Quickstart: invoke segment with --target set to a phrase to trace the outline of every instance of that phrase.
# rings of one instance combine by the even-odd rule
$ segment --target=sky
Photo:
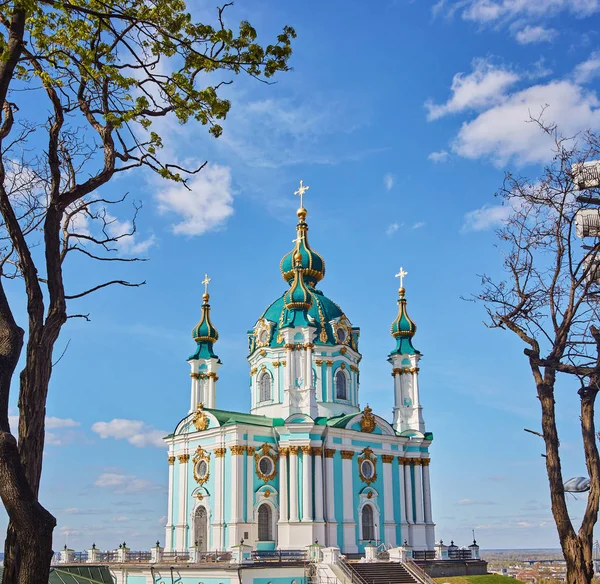
[[[484,307],[462,299],[480,290],[482,273],[501,277],[501,260],[494,231],[508,215],[495,194],[507,169],[534,178],[551,156],[550,143],[527,119],[545,107],[544,118],[558,124],[565,136],[600,127],[600,0],[455,0],[305,1],[238,0],[227,16],[231,26],[245,18],[257,28],[261,42],[269,42],[286,23],[298,30],[290,70],[270,86],[241,77],[224,89],[233,106],[217,141],[198,125],[160,124],[167,155],[182,163],[209,162],[190,182],[191,191],[139,171],[111,182],[111,195],[129,193],[129,202],[114,210],[115,228],[128,225],[134,200],[143,202],[135,236],[121,242],[121,253],[147,257],[150,261],[109,268],[79,261],[67,265],[67,289],[74,294],[107,275],[147,282],[141,288],[110,288],[70,303],[72,313],[89,313],[91,321],[69,320],[58,340],[50,389],[41,501],[56,517],[55,547],[115,549],[124,540],[131,549],[146,549],[165,536],[168,456],[162,439],[188,411],[190,384],[188,358],[195,346],[190,331],[199,319],[204,273],[210,274],[212,320],[221,335],[215,349],[223,362],[217,387],[217,407],[245,411],[249,409],[247,334],[267,306],[287,288],[279,272],[279,260],[294,244],[297,201],[293,194],[302,178],[311,188],[305,197],[311,244],[327,262],[327,274],[320,286],[361,330],[361,403],[390,420],[394,392],[387,357],[394,345],[388,329],[396,314],[397,270],[403,265],[409,313],[419,328],[413,344],[421,351],[420,388],[427,429],[433,433],[431,476],[436,538],[468,546],[473,529],[482,548],[550,548],[559,546],[551,515],[541,439],[522,430],[540,428],[539,406],[519,341],[510,333],[486,328]],[[574,387],[562,382],[557,398],[564,476],[586,474],[578,433],[578,404]],[[188,6],[198,21],[214,20],[213,4],[191,1]],[[22,291],[18,281],[7,289],[23,324]],[[568,501],[574,521],[581,519],[585,495]],[[0,531],[4,531],[7,516],[0,510]],[[18,414],[14,394],[11,413]]]

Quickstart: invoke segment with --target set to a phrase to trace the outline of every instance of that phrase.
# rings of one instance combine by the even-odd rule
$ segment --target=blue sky
[[[148,282],[140,289],[110,289],[71,303],[71,311],[90,313],[91,322],[69,321],[58,343],[57,355],[68,349],[54,370],[48,402],[48,435],[41,500],[58,518],[55,546],[115,548],[122,541],[139,550],[165,538],[167,455],[161,439],[186,414],[189,404],[189,367],[185,360],[194,348],[190,332],[199,317],[204,272],[210,273],[212,316],[221,336],[215,348],[222,360],[217,398],[219,408],[245,410],[249,407],[246,331],[286,286],[279,273],[279,259],[292,247],[297,201],[292,195],[301,177],[311,188],[306,197],[311,244],[328,262],[321,288],[342,307],[354,325],[361,327],[361,403],[391,419],[392,379],[386,357],[394,345],[388,328],[396,313],[397,267],[404,266],[409,313],[419,327],[414,343],[421,352],[421,393],[426,424],[434,434],[431,469],[436,537],[468,545],[473,528],[482,547],[558,547],[550,512],[541,441],[522,428],[539,429],[539,410],[520,344],[511,334],[485,328],[483,308],[460,299],[479,290],[479,274],[501,275],[493,230],[507,215],[494,195],[507,168],[533,177],[550,155],[550,146],[526,119],[547,104],[545,116],[569,134],[588,128],[600,131],[600,37],[597,32],[599,0],[504,0],[380,1],[287,2],[240,0],[229,13],[230,24],[247,17],[267,42],[286,23],[298,29],[291,71],[269,86],[241,78],[225,91],[234,103],[222,137],[214,141],[202,127],[160,123],[168,155],[181,162],[210,161],[206,169],[191,180],[191,192],[142,173],[121,177],[108,187],[111,194],[127,193],[144,204],[135,237],[121,243],[123,254],[144,253],[151,261],[117,268],[72,261],[66,279],[73,293],[109,274]],[[584,475],[575,390],[565,383],[557,398],[565,476]],[[212,4],[190,2],[197,19],[213,18]],[[121,223],[131,217],[129,205],[111,211]],[[570,501],[573,516],[580,519],[585,497]],[[20,286],[13,282],[8,293],[19,304]],[[0,510],[0,530],[7,520]]]

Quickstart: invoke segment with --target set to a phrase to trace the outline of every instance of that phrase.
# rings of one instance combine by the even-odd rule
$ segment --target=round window
[[[205,460],[201,460],[197,463],[196,468],[196,472],[197,476],[201,479],[203,479],[207,476],[208,472],[208,465],[206,461]]]
[[[259,468],[262,474],[268,476],[272,474],[274,469],[274,465],[272,459],[264,455],[259,461]]]
[[[372,462],[368,460],[364,460],[361,464],[361,471],[363,476],[368,479],[372,478],[374,473],[374,467]]]
[[[268,331],[264,330],[263,329],[260,333],[259,338],[260,343],[264,344],[267,343],[268,339]]]
[[[347,336],[346,331],[344,328],[338,328],[337,331],[337,336],[340,342],[344,342],[345,341]]]

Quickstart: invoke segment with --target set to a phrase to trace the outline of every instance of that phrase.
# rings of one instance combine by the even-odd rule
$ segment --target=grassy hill
[[[435,578],[434,580],[439,584],[518,584],[522,584],[519,580],[496,574],[490,574],[486,575],[478,575],[468,576]]]

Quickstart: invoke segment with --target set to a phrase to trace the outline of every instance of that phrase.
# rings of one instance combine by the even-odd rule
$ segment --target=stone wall
[[[487,574],[487,562],[483,560],[469,560],[465,561],[451,560],[434,560],[430,561],[415,561],[430,577],[435,578],[476,575],[483,575]]]

